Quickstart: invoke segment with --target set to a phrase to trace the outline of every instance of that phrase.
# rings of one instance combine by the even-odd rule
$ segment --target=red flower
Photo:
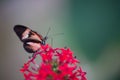
[[[87,80],[85,76],[86,74],[86,72],[83,72],[81,68],[82,67],[78,68],[80,66],[76,65],[80,62],[73,56],[73,52],[68,48],[56,48],[54,49],[48,45],[44,45],[44,46],[42,45],[40,50],[42,51],[34,53],[34,56],[26,63],[24,65],[20,70],[24,75],[25,80]],[[38,63],[37,64],[36,58],[40,57],[39,56],[42,58],[42,62]]]

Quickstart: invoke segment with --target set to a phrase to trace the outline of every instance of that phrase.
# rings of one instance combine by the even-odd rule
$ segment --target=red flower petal
[[[25,80],[87,80],[85,76],[86,74],[86,72],[83,72],[81,68],[82,67],[78,68],[80,66],[76,65],[80,62],[73,56],[73,52],[68,48],[69,49],[59,48],[54,48],[56,49],[51,48],[48,44],[46,45],[42,45],[40,50],[41,50],[40,52],[36,52],[32,58],[26,63],[24,65],[20,70],[24,75]],[[42,59],[42,62],[41,63],[37,63],[35,60],[39,55]]]

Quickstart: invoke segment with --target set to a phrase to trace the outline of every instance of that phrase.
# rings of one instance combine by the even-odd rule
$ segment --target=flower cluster
[[[81,68],[77,64],[80,62],[76,59],[77,58],[73,56],[73,52],[68,48],[56,48],[54,49],[48,45],[42,45],[40,51],[35,53],[34,53],[33,57],[29,59],[27,63],[25,63],[23,67],[20,70],[24,75],[25,80],[87,80],[85,76],[86,74],[86,72],[83,72]],[[42,62],[37,63],[36,57],[37,58]]]

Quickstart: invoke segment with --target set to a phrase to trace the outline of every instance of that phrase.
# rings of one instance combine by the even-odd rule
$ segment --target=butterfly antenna
[[[49,28],[46,34],[45,39],[46,41],[48,38],[48,33],[49,33],[51,28],[49,26]]]
[[[45,44],[45,43],[48,38],[48,34],[51,28],[49,27],[48,31],[47,31],[46,35],[43,39],[42,44],[46,45]]]
[[[45,37],[47,37],[49,32],[50,32],[50,28],[51,30],[50,26],[47,32]]]

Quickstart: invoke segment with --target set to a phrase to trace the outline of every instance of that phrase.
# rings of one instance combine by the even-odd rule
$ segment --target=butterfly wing
[[[43,38],[42,35],[41,35],[27,27],[22,25],[15,25],[14,28],[14,30],[16,34],[23,43],[23,46],[25,50],[29,53],[33,53],[37,51],[39,50],[37,49],[39,49],[41,44],[43,41],[42,42]]]
[[[19,38],[22,42],[22,35],[28,28],[22,25],[15,25],[14,28],[14,30],[16,34]]]

